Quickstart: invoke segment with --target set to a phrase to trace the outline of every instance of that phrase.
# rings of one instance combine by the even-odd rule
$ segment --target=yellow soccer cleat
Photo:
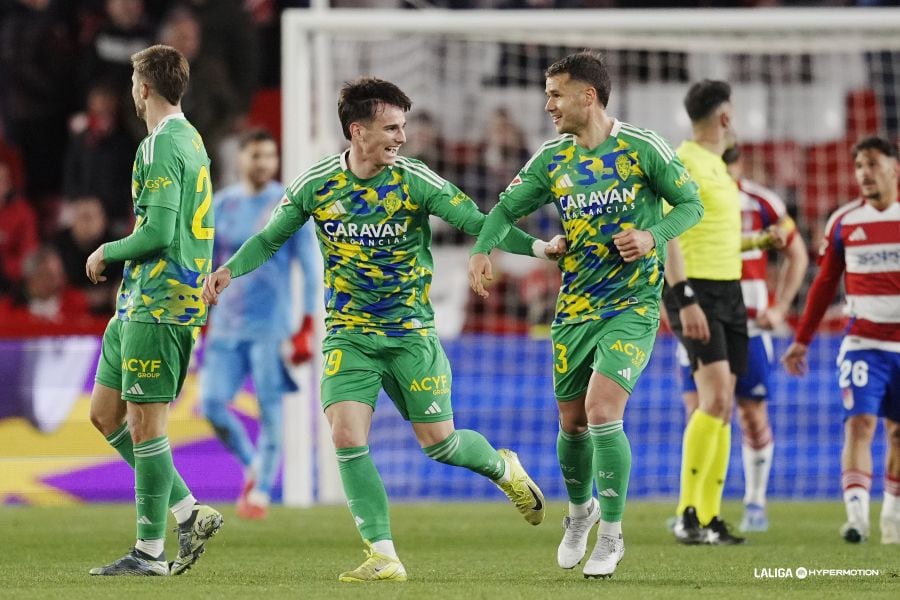
[[[196,504],[193,509],[192,515],[189,520],[177,527],[179,546],[179,551],[177,557],[169,566],[171,575],[181,575],[192,567],[205,551],[206,542],[218,532],[224,521],[222,515],[212,507]]]
[[[527,522],[533,525],[539,525],[544,519],[545,514],[544,497],[540,489],[523,468],[519,461],[515,452],[507,449],[497,451],[505,461],[507,468],[508,482],[495,482],[498,486],[514,504],[518,510],[525,518]]]
[[[340,574],[338,581],[348,583],[357,583],[375,581],[395,581],[399,582],[407,580],[407,574],[401,560],[376,552],[367,541],[368,548],[364,551],[368,557],[358,568]]]

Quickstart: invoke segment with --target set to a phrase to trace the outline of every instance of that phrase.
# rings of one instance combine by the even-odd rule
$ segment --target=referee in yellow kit
[[[699,186],[705,213],[701,221],[678,238],[669,242],[665,273],[669,289],[665,296],[666,309],[673,329],[688,352],[698,393],[698,407],[689,418],[683,440],[680,495],[674,532],[676,539],[685,544],[733,545],[743,543],[744,539],[731,534],[721,517],[721,502],[731,447],[731,419],[736,377],[746,369],[748,337],[745,310],[741,290],[741,215],[739,191],[736,182],[729,175],[722,157],[724,151],[735,144],[730,86],[727,82],[704,80],[689,88],[684,104],[692,123],[693,137],[679,145],[676,153]]]

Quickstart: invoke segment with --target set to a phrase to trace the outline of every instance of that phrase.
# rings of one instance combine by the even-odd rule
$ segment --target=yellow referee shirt
[[[739,190],[737,184],[729,174],[722,158],[693,141],[685,141],[675,150],[678,156],[698,185],[700,197],[704,207],[704,215],[699,223],[681,234],[678,239],[685,263],[687,278],[719,280],[740,280],[742,271],[741,252],[741,214]]]

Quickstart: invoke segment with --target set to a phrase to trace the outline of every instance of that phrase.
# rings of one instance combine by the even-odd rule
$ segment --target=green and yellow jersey
[[[569,251],[560,262],[563,277],[556,310],[555,324],[570,324],[609,318],[626,311],[658,317],[664,267],[666,242],[698,221],[703,212],[696,185],[667,142],[653,132],[615,120],[610,136],[594,149],[578,146],[573,135],[567,134],[545,142],[525,165],[503,193],[498,204],[490,214],[473,252],[489,252],[510,224],[545,204],[553,203],[562,219]],[[623,262],[611,236],[629,228],[650,231],[657,245],[647,255],[632,263]],[[663,217],[663,198],[677,208]]]
[[[434,314],[429,298],[433,272],[429,216],[435,215],[457,228],[475,236],[480,231],[485,218],[470,197],[417,160],[402,156],[371,179],[360,179],[350,172],[346,152],[321,159],[287,186],[284,197],[264,230],[249,240],[225,265],[235,277],[257,268],[312,216],[323,260],[327,333],[352,332],[397,336],[430,333],[434,326]],[[530,254],[535,239],[515,229],[501,247],[519,254]]]
[[[171,244],[159,252],[125,261],[123,279],[117,298],[117,316],[120,320],[195,326],[204,324],[207,316],[206,308],[200,297],[204,278],[211,270],[213,240],[212,187],[209,168],[210,161],[201,137],[195,128],[180,113],[164,118],[138,146],[132,174],[132,195],[136,219],[135,232],[143,226],[148,208],[159,207],[175,212],[175,235]]]

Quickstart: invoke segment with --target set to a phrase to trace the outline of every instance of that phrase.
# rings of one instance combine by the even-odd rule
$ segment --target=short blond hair
[[[136,53],[131,56],[131,62],[135,72],[142,81],[146,83],[157,93],[173,105],[178,105],[187,88],[190,72],[188,61],[181,52],[169,46],[159,44],[147,48]]]

